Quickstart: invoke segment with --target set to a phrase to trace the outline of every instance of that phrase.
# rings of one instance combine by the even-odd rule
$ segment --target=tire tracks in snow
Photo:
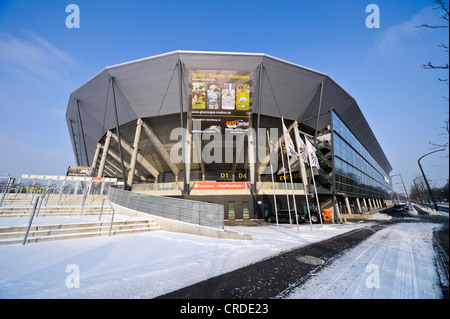
[[[353,249],[340,254],[331,260],[328,267],[323,269],[319,269],[311,276],[302,282],[305,286],[299,284],[292,287],[280,294],[277,298],[297,298],[318,299],[335,298],[337,294],[342,297],[351,298],[354,291],[360,291],[360,287],[355,287],[355,283],[361,283],[358,279],[365,271],[367,264],[370,264],[375,255],[379,254],[379,249],[389,234],[384,228],[357,245],[359,246],[358,251]],[[314,286],[314,289],[309,289],[309,286]],[[329,272],[324,276],[322,273]]]
[[[337,298],[380,299],[440,298],[441,294],[438,277],[434,265],[434,254],[432,246],[431,234],[433,225],[426,223],[395,223],[376,233],[354,248],[344,253],[328,267],[323,269],[312,278],[283,297],[288,298]],[[366,265],[372,265],[371,269],[377,269],[378,282],[377,288],[367,282],[373,274],[367,271]]]
[[[384,227],[384,225],[376,224],[350,231],[323,241],[291,250],[228,273],[217,276],[190,286],[156,297],[160,299],[262,299],[275,298],[290,291],[311,277],[317,272],[328,265],[343,252],[355,246]],[[322,260],[324,263],[308,262],[307,261]]]

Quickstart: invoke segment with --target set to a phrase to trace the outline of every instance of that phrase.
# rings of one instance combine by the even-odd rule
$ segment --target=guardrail
[[[5,198],[7,194],[8,190],[5,188],[6,189],[2,189],[0,193],[1,194],[0,203],[0,207],[1,207]]]
[[[445,212],[449,212],[449,207],[448,203],[446,204],[444,204],[438,203],[437,206],[439,210]]]
[[[99,221],[101,221],[101,217],[103,210],[105,200],[108,200],[110,206],[112,211],[111,222],[110,220],[109,236],[111,236],[111,234],[114,218],[115,214],[115,210],[109,198],[107,197],[105,197],[102,202],[102,204],[99,216]]]
[[[133,191],[182,191],[183,189],[183,183],[181,182],[170,182],[168,183],[149,183],[137,184],[133,185]]]
[[[304,184],[302,183],[293,183],[291,184],[288,180],[287,184],[283,182],[274,182],[276,183],[268,182],[258,182],[257,185],[257,189],[260,190],[279,190],[286,191],[286,186],[289,192],[290,191],[292,190],[292,186],[295,190],[304,190]]]
[[[135,191],[183,191],[183,182],[170,182],[168,183],[150,183],[134,184],[132,190]],[[291,190],[293,185],[294,190],[304,190],[304,185],[301,183],[294,183],[291,185],[289,181],[288,184],[281,182],[274,182],[276,183],[268,182],[257,182],[257,190],[280,190],[285,191],[287,184],[288,190]],[[209,181],[205,182],[197,181],[191,181],[189,186],[192,190],[195,183],[209,183]],[[243,189],[247,190],[251,188],[250,182],[246,181]]]
[[[28,235],[31,227],[34,216],[35,216],[36,210],[40,197],[38,196],[35,201],[32,213],[30,216],[28,223],[28,226],[23,240],[22,245],[25,245],[27,240]]]
[[[224,229],[224,209],[223,205],[188,200],[140,193],[132,192],[119,189],[114,187],[110,187],[108,193],[108,197],[112,203],[134,210],[144,213],[193,224],[215,228]]]

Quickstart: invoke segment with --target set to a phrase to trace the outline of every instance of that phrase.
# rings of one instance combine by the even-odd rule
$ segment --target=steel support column
[[[259,66],[258,79],[257,110],[257,117],[256,140],[256,145],[254,159],[254,163],[249,162],[252,167],[255,175],[257,176],[254,176],[254,180],[252,183],[252,188],[251,192],[254,194],[258,193],[257,192],[256,181],[260,181],[260,174],[258,169],[259,155],[259,140],[260,126],[261,104],[262,106],[261,99],[262,95],[261,93],[262,87],[262,83],[263,69],[264,67],[262,63]],[[265,149],[265,144],[264,147]]]
[[[129,171],[127,183],[130,188],[132,187],[136,166],[136,161],[137,157],[140,138],[142,125],[143,123],[142,119],[138,119],[137,122],[134,141],[133,144],[133,150],[130,163],[130,171]]]
[[[351,208],[348,197],[346,195],[344,198],[346,206],[348,212],[346,213],[351,214],[352,214]]]
[[[106,160],[110,144],[112,133],[111,131],[107,131],[105,142],[103,148],[102,156],[99,168],[97,175],[97,177],[103,177],[104,167],[105,169]]]
[[[82,136],[86,159],[86,165],[89,165],[88,155],[86,143],[85,138],[84,130],[82,122],[80,110],[79,105],[79,100],[77,99],[75,99],[77,107],[77,112],[79,121],[80,129],[80,135]],[[80,146],[81,148],[81,145]]]
[[[115,92],[114,78],[110,76],[110,80],[112,85],[113,101],[115,114],[116,126],[116,132],[118,139],[119,154],[121,159],[121,166],[123,178],[124,188],[125,190],[129,190],[128,183],[127,185],[127,180],[126,171],[124,167],[123,158],[122,148],[121,141],[118,116],[116,101]]]
[[[159,174],[158,170],[157,170],[138,152],[137,155],[137,159],[136,159],[142,166],[144,168],[153,176],[157,179]],[[126,140],[122,139],[119,143],[119,139],[117,135],[113,133],[112,132],[112,137],[116,142],[121,145],[121,146],[125,151],[131,155],[133,154],[133,150],[132,146],[130,146]],[[120,153],[119,156],[120,158]],[[122,159],[121,160],[123,163]]]
[[[317,145],[318,128],[319,124],[321,107],[322,107],[322,102],[323,86],[323,82],[321,82],[320,87],[320,92],[318,109],[317,113],[315,130],[314,139],[314,147],[318,146]]]
[[[189,189],[190,175],[187,171],[187,163],[188,155],[190,156],[190,151],[187,153],[186,147],[191,145],[186,145],[186,135],[183,129],[182,140],[182,147],[183,169],[184,174],[183,189],[183,195],[189,195]],[[183,112],[184,114],[183,99],[183,72],[181,60],[178,60],[178,64],[179,86],[179,92],[180,114],[180,127],[184,129],[184,119]],[[190,157],[189,158],[190,163]]]
[[[94,172],[97,165],[98,160],[101,148],[101,143],[97,143],[96,151],[95,152],[91,167],[92,167],[92,168]]]
[[[358,210],[358,211],[361,215],[362,211],[360,203],[358,196],[356,199]]]
[[[169,154],[166,150],[164,146],[157,136],[157,135],[153,129],[146,123],[140,119],[142,127],[144,131],[149,138],[152,143],[155,147],[159,154],[163,159],[170,169],[174,175],[174,176],[178,176],[179,171],[178,169],[171,159]]]

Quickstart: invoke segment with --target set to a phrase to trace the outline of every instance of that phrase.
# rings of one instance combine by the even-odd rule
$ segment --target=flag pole
[[[292,176],[290,162],[289,157],[289,153],[291,152],[286,152],[289,172],[291,185],[292,191],[293,200],[294,204],[294,212],[296,220],[297,230],[298,233],[299,231],[298,216],[296,202]],[[286,138],[286,134],[289,134],[289,133],[285,127],[283,118],[282,116],[283,133],[285,137],[285,146],[286,144],[291,142]],[[291,137],[288,135],[289,139]],[[289,217],[290,215],[290,210],[289,212]],[[293,148],[293,143],[292,146]]]
[[[272,159],[272,152],[274,151],[271,146],[269,134],[268,130],[267,132],[266,130],[269,147],[269,162],[271,169],[272,185],[274,201],[275,213],[276,217],[276,221],[277,227],[279,226],[278,217],[277,205],[275,192],[275,188],[273,172]]]
[[[291,184],[293,200],[294,202],[294,212],[296,220],[297,228],[297,232],[299,232],[299,227],[298,220],[297,209],[295,195],[293,183],[293,181],[290,164],[289,157],[289,155],[287,155],[289,170]]]
[[[311,216],[309,202],[308,198],[309,194],[309,191],[307,191],[306,186],[304,183],[305,198],[306,198],[307,207],[309,218],[309,219],[311,230],[313,229],[312,221]]]
[[[304,187],[305,196],[307,207],[307,208],[309,219],[311,230],[313,229],[310,210],[309,202],[308,197],[309,193],[307,189],[306,182],[307,181],[306,170],[303,168],[302,170],[302,163],[304,164],[308,159],[308,158],[307,154],[304,159],[302,159],[301,154],[301,147],[306,153],[306,148],[303,144],[300,137],[298,127],[294,125],[294,131],[296,139],[297,144],[297,148],[299,156],[299,171],[301,174]]]
[[[284,180],[286,193],[287,203],[289,215],[290,217],[290,203],[289,199],[288,190],[286,179],[285,165],[284,161],[284,157],[283,152],[286,152],[286,149],[284,144],[282,144],[282,151],[281,155],[282,159],[283,167]],[[289,218],[290,225],[292,225],[291,218]]]
[[[323,228],[322,215],[319,199],[318,197],[316,185],[313,170],[312,162],[311,159],[309,164],[310,168],[311,174],[313,181],[314,187],[316,199],[318,210],[319,217],[321,225]],[[305,141],[306,143],[310,143],[307,139],[306,135],[304,133]],[[314,152],[314,148],[313,147],[311,151]],[[309,155],[309,152],[308,153]]]
[[[317,191],[315,180],[313,173],[312,167],[309,168],[311,168],[311,172],[314,186],[316,199],[317,203],[318,211],[319,216],[321,225],[323,227],[322,217],[322,213],[318,196]]]

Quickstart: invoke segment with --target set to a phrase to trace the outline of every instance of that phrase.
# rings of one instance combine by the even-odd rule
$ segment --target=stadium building
[[[66,117],[77,165],[91,167],[93,176],[98,178],[113,177],[123,181],[125,188],[133,191],[224,204],[225,219],[261,219],[274,211],[275,203],[281,208],[294,207],[291,199],[294,193],[298,210],[306,200],[305,193],[309,194],[309,202],[314,203],[318,195],[321,208],[334,208],[334,217],[339,217],[339,213],[358,213],[390,204],[392,189],[390,164],[355,100],[326,74],[263,54],[177,51],[107,67],[70,94]],[[298,137],[313,144],[321,167],[311,167],[295,157],[288,158],[290,171],[285,171],[281,149],[284,141],[282,119],[293,141]],[[277,166],[270,166],[269,140],[273,141],[278,162]]]

